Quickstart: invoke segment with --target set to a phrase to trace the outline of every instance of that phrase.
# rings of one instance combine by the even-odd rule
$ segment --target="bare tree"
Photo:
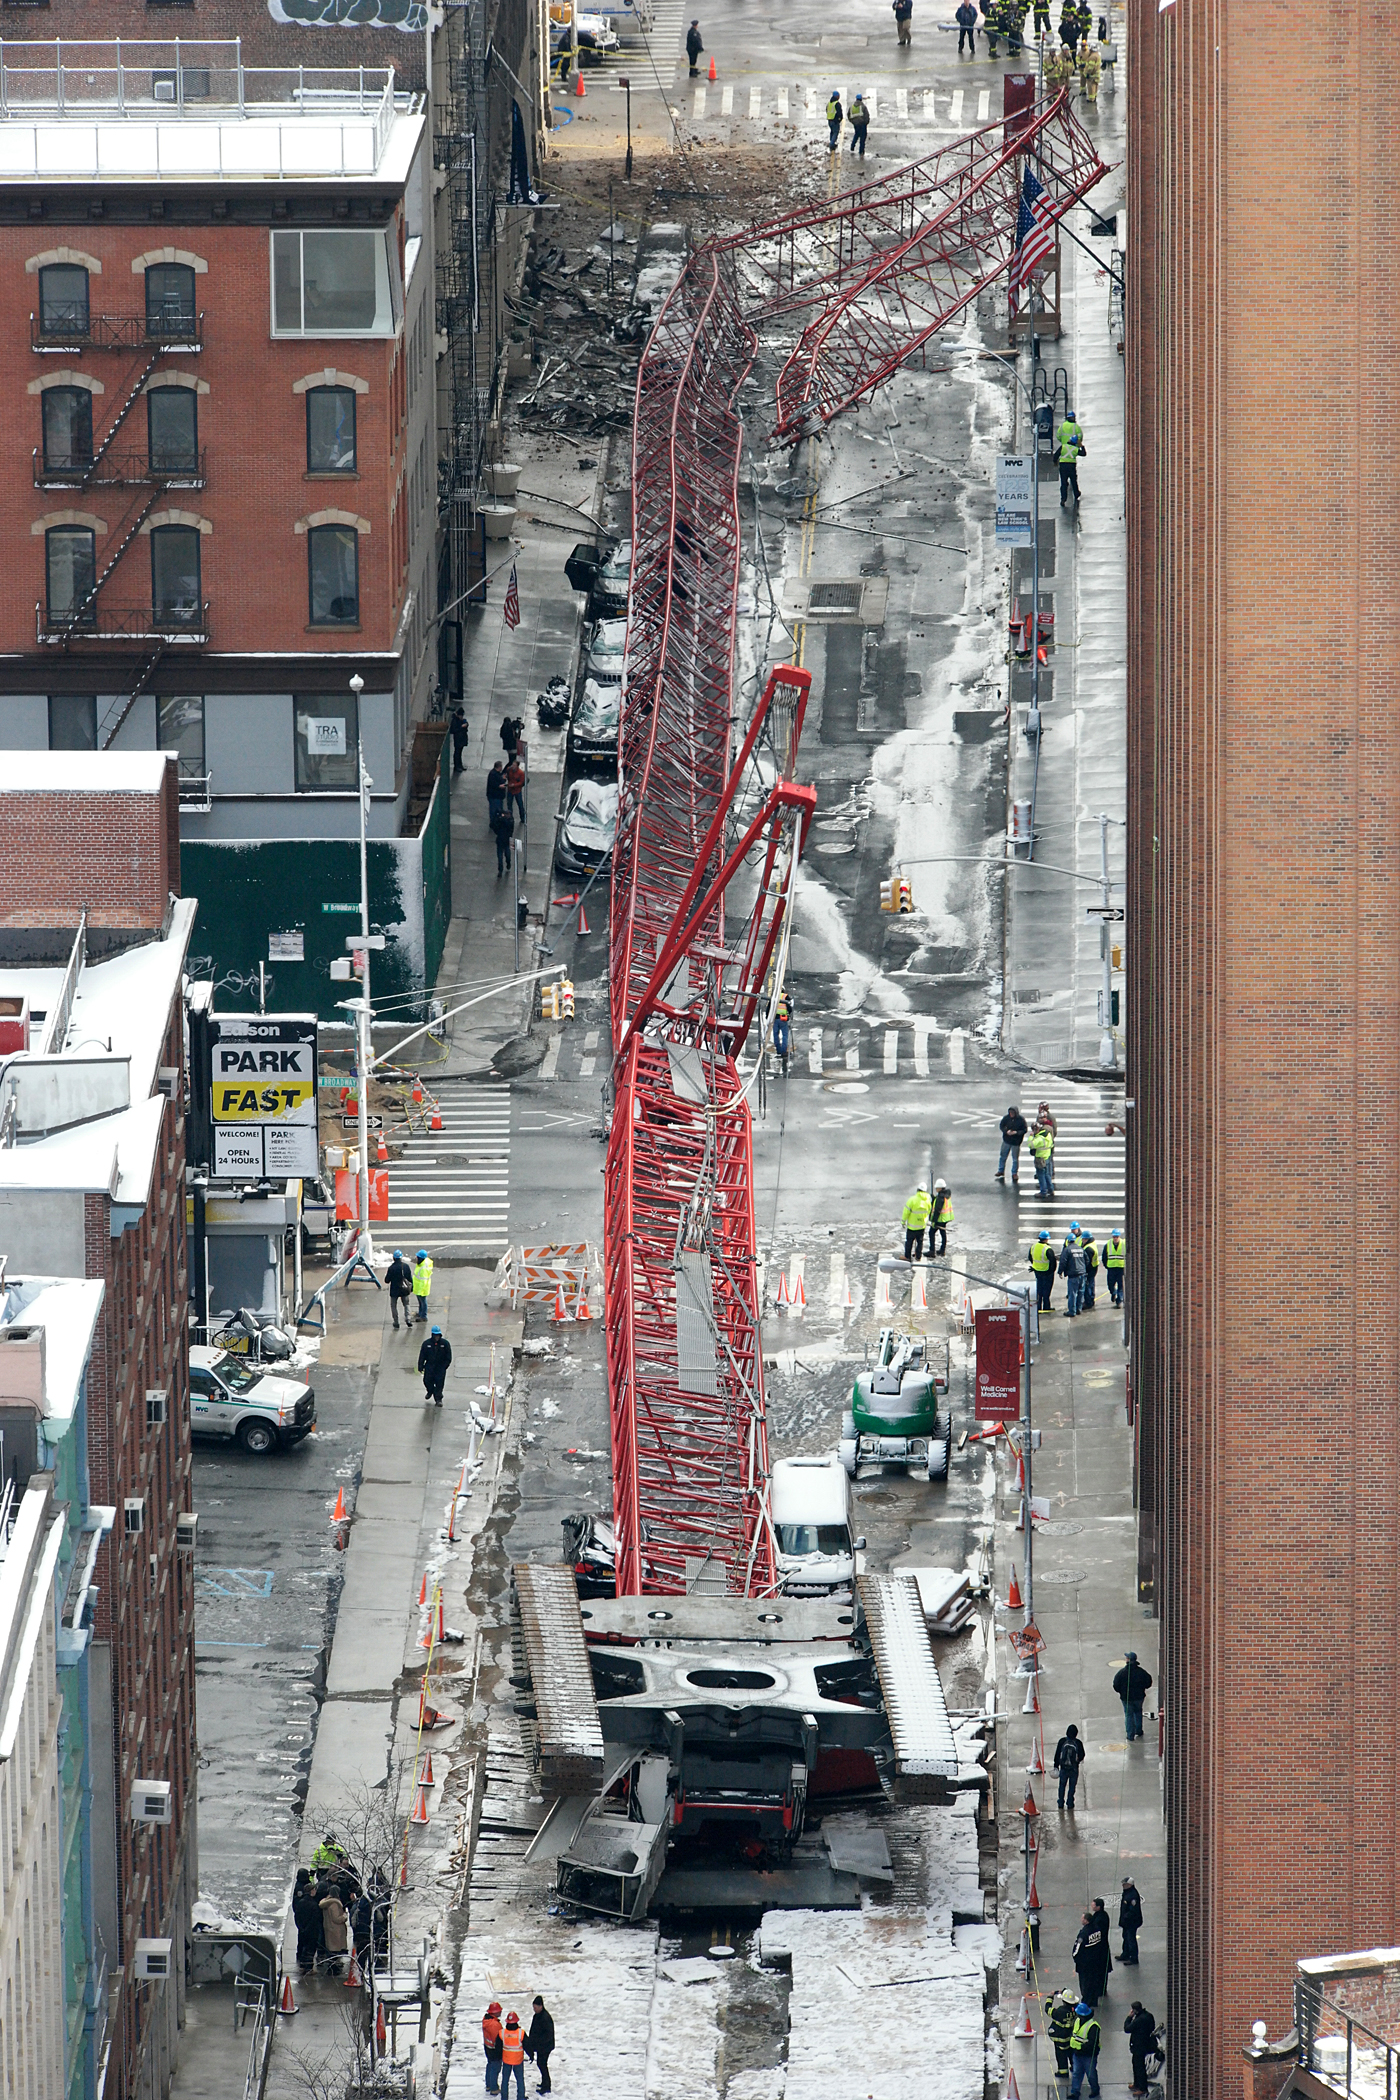
[[[381,2100],[406,2091],[406,2071],[376,2059],[375,2045],[365,2002],[357,1992],[353,2002],[342,2003],[339,2010],[344,2035],[320,2051],[290,2051],[298,2089],[309,2100]]]

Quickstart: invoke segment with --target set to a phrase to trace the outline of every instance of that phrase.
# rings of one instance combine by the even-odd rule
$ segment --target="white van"
[[[865,1538],[852,1539],[850,1482],[838,1456],[833,1454],[822,1457],[783,1459],[774,1463],[771,1485],[771,1513],[777,1543],[779,1588],[787,1595],[824,1595],[851,1588],[856,1575],[863,1571]]]

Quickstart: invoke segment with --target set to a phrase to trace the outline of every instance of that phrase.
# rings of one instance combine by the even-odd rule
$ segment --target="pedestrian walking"
[[[497,810],[504,805],[507,798],[506,769],[504,761],[499,760],[494,762],[487,775],[485,791],[488,808],[488,823],[492,825]]]
[[[1131,1877],[1124,1877],[1122,1884],[1119,1906],[1118,1922],[1122,1935],[1121,1961],[1127,1965],[1139,1965],[1138,1933],[1143,1921],[1141,1898]]]
[[[1083,1246],[1077,1222],[1072,1222],[1069,1233],[1061,1249],[1058,1266],[1059,1273],[1066,1278],[1067,1289],[1066,1318],[1076,1318],[1082,1309],[1085,1268]]]
[[[552,2090],[549,2072],[549,2058],[556,2045],[554,2023],[541,1996],[537,1995],[533,2000],[531,2025],[526,2040],[526,2049],[540,2074],[539,2094],[549,2094]]]
[[[517,750],[507,764],[505,774],[506,800],[518,811],[522,825],[526,819],[526,812],[523,797],[526,781],[526,775]]]
[[[503,2052],[503,2029],[501,2019],[502,2008],[500,2002],[492,2000],[482,2021],[482,2034],[485,2057],[485,2091],[493,2094],[498,2092]]]
[[[946,1255],[948,1228],[954,1223],[954,1211],[952,1195],[945,1180],[940,1178],[935,1181],[932,1199],[929,1235],[929,1251],[931,1257]]]
[[[864,159],[869,125],[869,111],[861,93],[857,91],[850,108],[849,117],[853,131],[850,150]]]
[[[1065,507],[1072,489],[1077,509],[1080,497],[1077,469],[1078,460],[1087,456],[1083,430],[1071,408],[1067,407],[1065,416],[1056,433],[1056,453],[1060,478],[1060,506]]]
[[[425,1249],[420,1248],[413,1266],[412,1283],[417,1305],[417,1319],[420,1324],[427,1321],[434,1266],[433,1262]]]
[[[783,1075],[787,1075],[791,1043],[790,1004],[786,994],[780,994],[775,1003],[772,1029],[774,1048],[781,1064]]]
[[[325,1965],[337,1972],[349,1949],[348,1915],[337,1885],[328,1885],[318,1899],[322,1922],[322,1940]]]
[[[1038,1192],[1042,1197],[1051,1197],[1054,1193],[1053,1170],[1054,1132],[1038,1123],[1031,1131],[1029,1142],[1037,1178]]]
[[[1127,1739],[1131,1741],[1143,1737],[1143,1704],[1146,1693],[1153,1685],[1153,1678],[1139,1662],[1135,1651],[1127,1651],[1123,1667],[1113,1677],[1113,1690],[1119,1696],[1123,1706]]]
[[[1107,1916],[1091,1910],[1082,1914],[1082,1922],[1073,1947],[1073,1959],[1079,1981],[1080,1997],[1092,2008],[1106,1992],[1108,1975],[1111,1971],[1112,1963]]]
[[[828,100],[825,112],[829,127],[829,151],[834,153],[839,149],[840,135],[844,120],[844,110],[837,90],[833,88]]]
[[[525,2037],[516,2012],[512,2009],[506,2016],[502,2039],[501,2090],[502,2100],[509,2094],[512,2072],[515,2076],[517,2100],[525,2100],[524,2071]]]
[[[417,1367],[423,1378],[426,1393],[437,1407],[442,1405],[445,1380],[452,1358],[451,1344],[435,1324],[420,1348]]]
[[[496,842],[498,870],[498,880],[510,867],[513,853],[514,821],[509,804],[502,802],[492,813],[490,824]]]
[[[1048,1230],[1042,1230],[1028,1250],[1028,1262],[1033,1271],[1037,1292],[1037,1311],[1051,1310],[1053,1287],[1056,1271],[1056,1259]]]
[[[1082,2000],[1077,2006],[1070,2042],[1071,2067],[1070,2100],[1077,2100],[1086,2079],[1092,2100],[1097,2100],[1100,2092],[1097,2063],[1102,2037],[1100,2024],[1095,2017],[1091,2003]]]
[[[297,1870],[292,1901],[293,1918],[297,1929],[296,1961],[300,1972],[304,1974],[313,1968],[323,1948],[322,1935],[323,1921],[319,1905],[320,1901],[310,1870],[304,1867]]]
[[[405,1329],[413,1324],[408,1302],[413,1290],[413,1277],[411,1269],[400,1250],[396,1248],[385,1279],[389,1292],[391,1313],[394,1330],[399,1329],[399,1310],[403,1308]]]
[[[1069,1724],[1056,1746],[1052,1768],[1059,1773],[1058,1807],[1073,1812],[1080,1768],[1087,1753],[1076,1724]]]
[[[686,37],[685,44],[689,65],[689,77],[693,79],[698,76],[698,61],[704,50],[698,19],[692,19]]]
[[[921,1182],[905,1204],[902,1217],[905,1232],[904,1257],[905,1261],[922,1260],[925,1228],[928,1224],[932,1206],[927,1185]]]
[[[1076,2016],[1076,1994],[1063,1987],[1051,2000],[1048,2015],[1049,2035],[1055,2054],[1057,2072],[1062,2077],[1067,2077],[1071,2069],[1069,2044]]]
[[[1086,1312],[1093,1309],[1095,1304],[1095,1287],[1100,1264],[1100,1259],[1092,1231],[1086,1228],[1082,1235],[1083,1245],[1082,1249],[1085,1268],[1082,1308]]]
[[[1110,1236],[1104,1250],[1103,1263],[1111,1304],[1120,1308],[1123,1302],[1126,1247],[1123,1231],[1119,1226]]]
[[[1124,2023],[1124,2031],[1128,2038],[1132,2064],[1132,2077],[1131,2094],[1143,2100],[1150,2089],[1146,2058],[1155,2041],[1156,2023],[1155,2016],[1135,2000]]]
[[[962,55],[965,41],[969,56],[975,57],[975,39],[978,19],[976,7],[972,4],[972,0],[961,0],[955,14],[955,20],[958,26],[958,57]]]
[[[911,28],[913,5],[913,0],[891,0],[897,29],[898,43],[903,47],[911,44]]]
[[[464,769],[463,758],[469,739],[469,726],[464,708],[459,702],[453,709],[450,719],[450,725],[453,747],[453,773],[461,773]]]
[[[515,717],[508,714],[503,717],[499,733],[504,752],[507,759],[514,757],[523,729],[523,718]]]
[[[1001,1147],[995,1178],[1004,1183],[1007,1161],[1011,1162],[1011,1177],[1013,1187],[1018,1183],[1020,1149],[1027,1136],[1028,1126],[1018,1106],[1013,1104],[1000,1121]]]

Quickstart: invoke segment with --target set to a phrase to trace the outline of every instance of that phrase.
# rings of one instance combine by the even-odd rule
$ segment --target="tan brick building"
[[[1347,62],[1325,70],[1280,16],[1235,23],[1216,9],[1133,0],[1127,281],[1129,594],[1131,1326],[1138,1416],[1142,1591],[1162,1616],[1170,1950],[1171,2091],[1194,2100],[1239,2094],[1251,2021],[1288,2028],[1294,1963],[1303,1954],[1394,1943],[1400,1936],[1400,1711],[1396,1683],[1400,1502],[1400,1360],[1396,1350],[1397,1124],[1400,1120],[1400,927],[1395,898],[1400,709],[1385,617],[1400,530],[1394,345],[1400,285],[1388,220],[1396,150],[1391,102]]]

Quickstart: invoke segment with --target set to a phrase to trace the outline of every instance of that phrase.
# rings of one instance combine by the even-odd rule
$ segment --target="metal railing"
[[[1294,1981],[1295,2021],[1299,2043],[1299,2063],[1332,2090],[1350,2100],[1400,2100],[1400,2046],[1375,2033],[1327,1995],[1319,1981],[1302,1976]]]
[[[62,1052],[78,984],[86,959],[86,909],[81,912],[73,945],[58,994],[47,1017],[43,1036],[38,1047],[39,1056],[51,1056]]]
[[[41,601],[36,606],[36,636],[39,643],[50,644],[75,640],[128,639],[169,644],[203,645],[209,640],[209,601],[186,607],[109,607],[94,598],[79,621],[69,613],[50,613]]]
[[[183,115],[322,114],[330,105],[362,115],[374,115],[386,94],[394,99],[394,67],[247,67],[241,59],[241,39],[207,41],[172,38],[159,40],[103,40],[5,41],[0,51],[0,113],[6,116],[148,117],[176,111]]]
[[[190,813],[207,813],[212,808],[210,786],[211,777],[208,773],[200,774],[188,774],[181,772],[178,779],[178,802],[181,810]]]
[[[155,346],[196,352],[203,349],[204,312],[192,315],[168,312],[162,315],[144,314],[117,316],[93,313],[85,318],[54,315],[46,321],[42,313],[30,315],[31,348],[37,351],[98,350],[137,351]]]
[[[147,449],[120,454],[113,452],[70,463],[46,463],[39,447],[33,453],[33,483],[38,488],[82,487],[109,485],[131,486],[154,482],[160,485],[201,488],[206,482],[206,453],[203,448],[179,466],[152,462]]]

